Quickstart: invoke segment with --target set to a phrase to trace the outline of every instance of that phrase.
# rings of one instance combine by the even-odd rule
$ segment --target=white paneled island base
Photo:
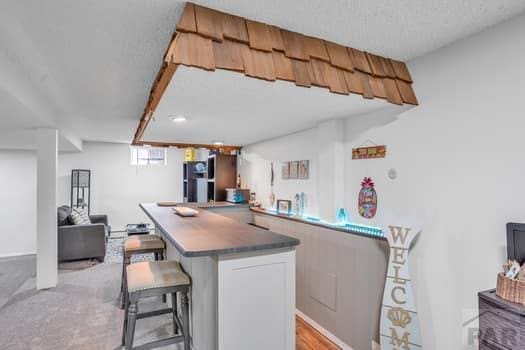
[[[212,257],[183,257],[174,246],[168,243],[168,258],[180,261],[184,269],[192,277],[191,300],[191,318],[192,350],[239,350],[250,349],[257,350],[278,349],[295,350],[295,249],[286,249]]]
[[[219,349],[239,350],[244,349],[295,349],[295,249],[281,252],[272,252],[257,256],[235,257],[220,257],[218,264],[218,337]]]
[[[200,208],[198,218],[182,218],[173,214],[170,208],[159,207],[154,204],[140,205],[156,226],[156,232],[162,236],[167,243],[167,259],[179,261],[187,274],[191,276],[190,321],[192,350],[295,350],[295,268],[295,247],[300,243],[297,239],[281,235],[236,221]]]

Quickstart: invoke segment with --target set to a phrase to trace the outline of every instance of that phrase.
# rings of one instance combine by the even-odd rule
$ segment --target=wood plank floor
[[[296,350],[340,350],[340,348],[312,327],[302,319],[296,315]]]

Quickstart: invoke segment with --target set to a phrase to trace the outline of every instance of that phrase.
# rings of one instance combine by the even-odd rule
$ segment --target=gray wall
[[[351,234],[260,214],[255,214],[255,223],[278,233],[285,234],[300,239],[301,243],[296,250],[297,305],[298,309],[355,350],[370,350],[372,340],[378,341],[380,312],[387,266],[388,251],[386,241]]]

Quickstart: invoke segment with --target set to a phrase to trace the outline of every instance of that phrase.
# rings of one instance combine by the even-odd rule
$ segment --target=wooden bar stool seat
[[[126,267],[128,300],[123,328],[122,342],[126,350],[135,349],[150,349],[176,343],[184,343],[184,350],[190,350],[189,346],[190,342],[189,335],[189,303],[188,296],[189,288],[191,283],[190,278],[182,269],[179,263],[175,261],[147,261],[132,264]],[[134,336],[136,320],[151,317],[158,316],[167,313],[173,313],[173,322],[174,336],[158,340],[133,348]],[[139,314],[138,311],[138,303],[141,298],[171,294],[173,307]],[[177,295],[179,294],[181,298],[181,317],[179,317],[177,310]],[[178,330],[181,330],[180,335]]]
[[[175,261],[160,261],[156,262],[146,261],[132,264],[127,267],[128,283],[128,292],[132,293],[159,288],[175,287],[182,285],[188,286],[190,282],[189,276],[185,273],[183,271],[179,263]]]
[[[125,241],[124,246],[124,250],[125,254],[131,255],[136,254],[143,254],[158,250],[165,250],[165,244],[161,237],[156,235],[150,234],[146,235],[136,235],[128,237]]]
[[[155,260],[163,260],[165,255],[165,243],[160,236],[147,234],[145,235],[134,235],[125,239],[123,250],[123,260],[121,284],[120,298],[121,302],[121,308],[124,308],[127,302],[126,300],[127,296],[127,285],[126,268],[130,263],[131,258],[133,255],[154,253]],[[165,301],[165,297],[163,297],[163,301]]]

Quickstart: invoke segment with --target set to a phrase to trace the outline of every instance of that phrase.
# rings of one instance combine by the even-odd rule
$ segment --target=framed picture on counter
[[[277,213],[280,214],[291,215],[291,210],[292,202],[289,200],[277,200]]]

